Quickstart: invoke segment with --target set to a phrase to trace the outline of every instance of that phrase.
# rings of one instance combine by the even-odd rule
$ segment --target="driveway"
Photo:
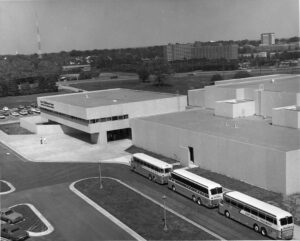
[[[65,240],[80,241],[87,240],[91,241],[108,240],[132,240],[133,238],[126,232],[120,228],[92,207],[88,205],[84,201],[69,190],[69,183],[60,184],[13,193],[9,195],[5,195],[1,197],[1,207],[6,207],[21,203],[30,203],[34,205],[54,227],[54,232],[51,234],[43,237],[31,238],[31,240],[39,240],[56,241]]]

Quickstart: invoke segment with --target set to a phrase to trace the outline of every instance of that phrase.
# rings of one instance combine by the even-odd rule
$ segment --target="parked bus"
[[[208,207],[214,207],[219,205],[219,202],[222,198],[222,186],[219,184],[199,176],[188,171],[183,169],[177,169],[172,172],[168,182],[168,187],[173,190],[190,198],[199,205],[204,205]]]
[[[219,208],[219,213],[224,214],[227,218],[231,218],[243,224],[252,228],[257,232],[260,232],[263,236],[267,236],[271,237],[275,239],[292,239],[294,226],[293,223],[293,218],[290,213],[272,205],[249,196],[244,194],[237,191],[230,191],[223,194],[223,199],[220,203]]]
[[[148,177],[148,179],[161,184],[164,184],[168,182],[168,178],[173,168],[173,166],[172,165],[155,158],[154,158],[143,153],[135,153],[137,154],[133,154],[131,161],[131,170],[141,174],[147,177]]]

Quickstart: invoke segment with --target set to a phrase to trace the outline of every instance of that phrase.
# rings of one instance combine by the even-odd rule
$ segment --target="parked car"
[[[3,106],[3,111],[8,111],[9,109],[9,108],[5,106],[4,108]]]
[[[10,112],[9,114],[9,111],[5,111],[7,112],[3,112],[2,115],[7,116],[9,116]]]
[[[34,112],[30,109],[27,110],[28,114],[33,114]]]
[[[20,229],[21,228],[17,225],[13,224],[1,224],[1,237],[11,240],[15,241],[19,241],[24,240],[30,237],[27,231]]]
[[[5,119],[6,117],[4,115],[0,115],[0,119]]]
[[[19,105],[18,108],[20,110],[26,108],[22,105]]]
[[[11,115],[16,117],[21,115],[17,112],[12,112]]]
[[[31,103],[31,107],[37,108],[35,107],[37,107],[37,103]]]
[[[37,108],[36,107],[33,111],[36,113],[40,113],[40,110]]]
[[[28,115],[28,111],[24,109],[20,111],[19,114],[24,115]]]
[[[11,223],[13,224],[23,220],[24,219],[22,214],[19,213],[14,211],[14,210],[8,208],[0,210],[0,216],[1,220],[5,221],[6,222]]]

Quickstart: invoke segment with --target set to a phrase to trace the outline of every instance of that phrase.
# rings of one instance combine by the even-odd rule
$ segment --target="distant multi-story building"
[[[275,44],[275,34],[273,33],[262,33],[261,36],[261,44],[264,45],[271,45]]]
[[[211,46],[198,46],[196,45],[193,49],[192,54],[193,58],[197,59],[201,58],[212,59],[217,59],[224,58],[230,60],[239,58],[238,57],[238,45],[233,44],[231,45],[223,45],[219,44],[221,45]]]
[[[234,45],[226,45],[218,44],[208,45],[202,46],[200,42],[196,42],[193,44],[169,44],[164,47],[164,57],[166,61],[172,61],[188,59],[198,59],[202,58],[213,59],[217,59],[224,58],[229,60],[238,58],[238,45],[232,44]]]
[[[165,46],[164,47],[164,56],[165,60],[169,61],[182,60],[187,59],[191,59],[192,57],[192,51],[193,45],[191,44],[181,44],[177,43],[175,44],[169,44]]]

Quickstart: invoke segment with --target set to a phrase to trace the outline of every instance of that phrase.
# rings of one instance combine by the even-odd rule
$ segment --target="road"
[[[79,197],[75,196],[68,188],[69,184],[76,180],[87,177],[98,176],[97,164],[80,164],[72,163],[68,164],[52,163],[34,163],[28,162],[13,153],[6,147],[0,144],[0,162],[1,172],[0,178],[10,182],[16,187],[16,191],[11,194],[1,196],[1,206],[8,206],[22,202],[26,202],[34,204],[50,222],[54,226],[55,230],[52,234],[39,239],[31,239],[34,240],[53,240],[57,241],[72,240],[94,240],[131,239],[126,233],[82,201]],[[169,190],[166,186],[155,184],[140,175],[131,172],[127,166],[116,164],[102,164],[102,176],[108,176],[115,177],[132,186],[158,201],[162,203],[162,197],[165,193],[167,197],[167,206],[225,238],[229,240],[248,240],[263,239],[263,237],[246,227],[224,217],[219,214],[216,209],[210,209],[197,205],[190,200]],[[87,239],[85,233],[89,235]]]

